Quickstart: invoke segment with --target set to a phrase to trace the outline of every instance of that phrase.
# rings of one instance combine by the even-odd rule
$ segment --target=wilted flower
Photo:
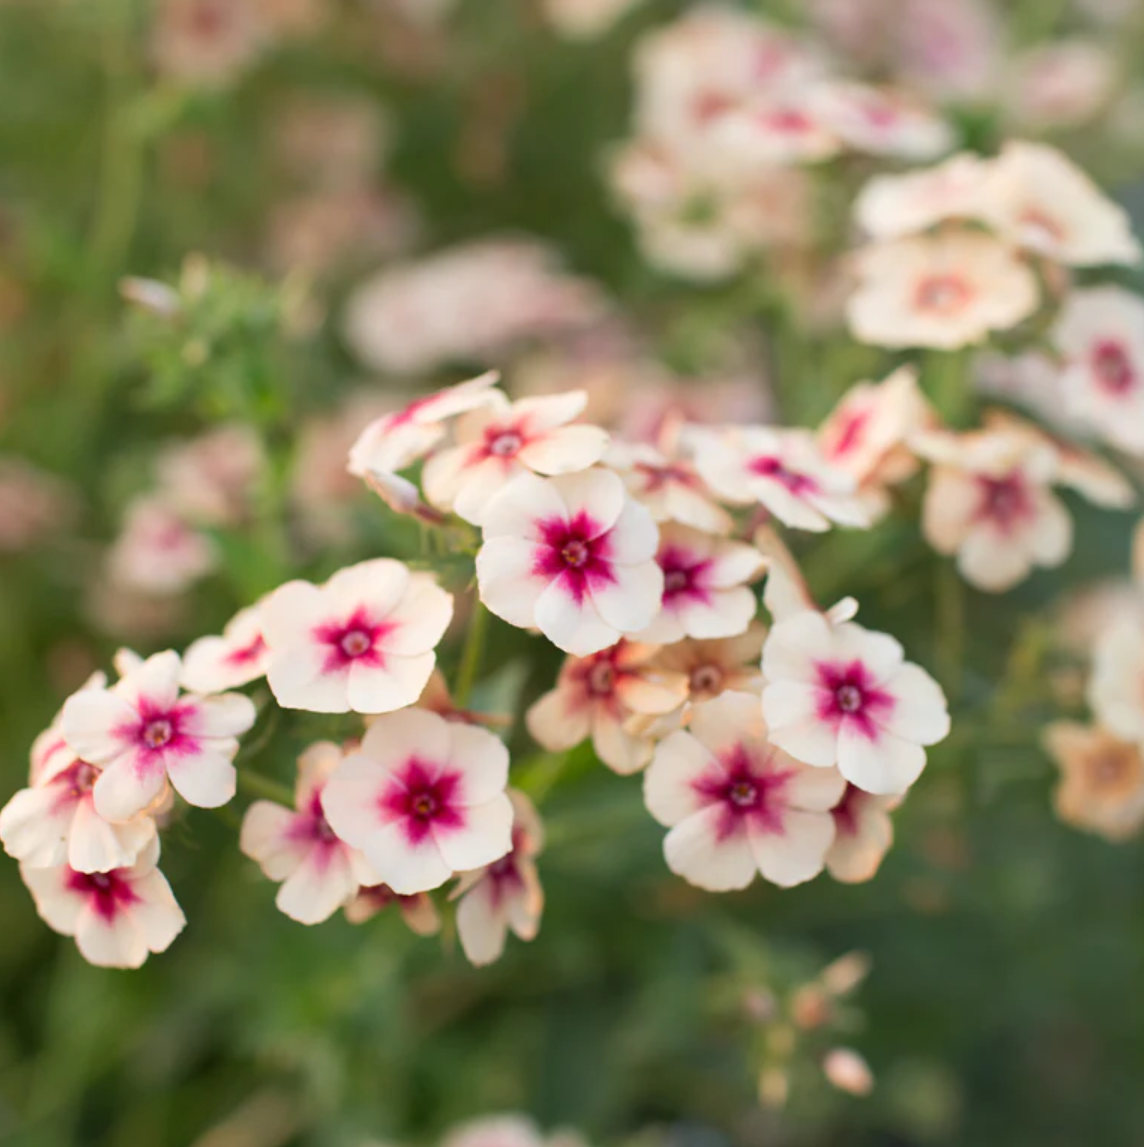
[[[81,759],[101,768],[93,786],[94,810],[107,821],[124,822],[151,808],[165,794],[168,781],[189,804],[210,808],[226,804],[235,794],[236,776],[233,760],[238,748],[238,737],[250,729],[257,715],[253,703],[243,695],[231,693],[208,696],[180,693],[181,662],[178,654],[170,651],[156,654],[132,669],[109,689],[83,689],[68,699],[62,711],[61,730],[71,750]]]
[[[511,852],[483,868],[463,874],[451,897],[458,900],[456,919],[458,936],[466,956],[473,965],[482,966],[493,962],[501,957],[509,929],[522,941],[531,941],[537,935],[544,904],[543,892],[537,873],[535,859],[543,848],[543,825],[531,802],[520,792],[511,789],[508,794],[512,803],[514,815]]]
[[[770,631],[763,653],[764,690],[762,708],[770,728],[770,740],[798,760],[817,767],[835,766],[850,783],[872,794],[902,794],[919,776],[926,762],[924,747],[940,742],[949,733],[950,723],[945,698],[938,684],[920,667],[904,661],[902,646],[892,637],[866,629],[850,621],[836,622],[811,609],[779,622]]]
[[[654,558],[659,533],[647,510],[628,496],[618,475],[606,470],[594,469],[545,480],[525,472],[504,488],[487,509],[482,523],[485,540],[475,560],[481,599],[493,613],[522,628],[537,628],[563,651],[584,657],[648,627],[658,609],[663,590],[663,576]]]
[[[345,567],[321,587],[297,580],[281,586],[260,604],[262,635],[267,646],[266,673],[270,687],[281,706],[318,712],[385,713],[416,702],[435,665],[435,649],[453,616],[453,599],[429,573],[414,573],[400,561],[382,558]]]
[[[811,879],[820,872],[835,832],[829,810],[839,799],[845,783],[836,770],[813,769],[789,757],[769,737],[756,696],[726,692],[719,698],[694,706],[689,730],[675,732],[660,744],[645,775],[644,798],[654,819],[671,829],[663,846],[669,868],[693,884],[715,892],[746,887],[760,871],[765,879],[785,887]]]
[[[439,887],[456,871],[469,871],[497,861],[511,849],[512,806],[506,794],[509,755],[501,742],[485,729],[454,722],[423,710],[410,709],[380,717],[366,732],[359,751],[344,759],[331,774],[322,793],[322,808],[337,837],[363,852],[383,882],[400,895],[409,895]]]
[[[1104,729],[1057,721],[1045,730],[1045,744],[1062,774],[1054,796],[1055,809],[1061,820],[1078,828],[1097,833],[1114,842],[1122,841],[1138,832],[1144,824],[1144,758],[1140,744],[1127,742]]]
[[[133,865],[102,873],[81,873],[65,865],[51,868],[21,867],[21,875],[34,900],[40,917],[57,933],[74,937],[81,956],[94,965],[135,969],[143,964],[149,954],[165,951],[185,925],[185,919],[164,876],[158,871],[159,839],[154,835]]]
[[[341,747],[331,742],[314,743],[299,757],[294,810],[270,801],[257,801],[248,808],[243,820],[239,845],[242,852],[258,863],[266,877],[281,884],[276,900],[277,907],[288,916],[303,924],[319,924],[353,899],[360,886],[378,883],[378,878],[363,855],[340,840],[327,823],[321,801],[324,786],[345,755]]]
[[[565,751],[591,737],[594,749],[601,762],[620,774],[631,774],[650,761],[654,745],[648,737],[627,732],[626,724],[634,716],[657,718],[678,709],[687,697],[687,682],[682,674],[654,666],[659,647],[622,641],[609,648],[583,658],[568,658],[561,670],[556,688],[540,698],[527,712],[526,721],[529,732],[542,747],[552,752]]]
[[[409,895],[399,895],[383,883],[367,887],[362,887],[344,909],[345,918],[352,924],[362,924],[393,905],[397,906],[406,925],[415,935],[430,936],[440,931],[441,923],[440,914],[431,897],[425,892]]]
[[[239,611],[226,625],[221,636],[210,636],[199,638],[189,646],[183,657],[182,682],[187,689],[201,693],[214,693],[244,685],[265,676],[268,659],[268,648],[263,638],[261,616],[258,605]]]

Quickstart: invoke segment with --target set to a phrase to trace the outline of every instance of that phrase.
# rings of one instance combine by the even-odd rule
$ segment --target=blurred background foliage
[[[570,756],[543,806],[552,841],[540,864],[549,902],[540,936],[485,971],[469,968],[454,942],[417,939],[389,912],[356,929],[339,918],[307,930],[275,911],[272,887],[236,852],[236,814],[195,813],[166,834],[163,865],[191,923],[172,949],[135,974],[94,970],[38,921],[13,863],[0,871],[0,1141],[17,1146],[275,1147],[431,1141],[457,1120],[514,1108],[602,1143],[1063,1147],[1144,1142],[1144,910],[1140,845],[1112,846],[1059,825],[1049,808],[1052,771],[1035,738],[1053,712],[1044,610],[1070,587],[1126,567],[1124,518],[1088,511],[1073,563],[998,601],[960,587],[922,543],[914,516],[889,521],[868,537],[829,538],[806,557],[820,599],[858,595],[866,625],[895,632],[919,661],[937,668],[963,716],[897,821],[897,843],[874,882],[704,896],[669,875],[637,784],[601,769],[586,746]],[[275,254],[270,221],[314,174],[282,162],[281,129],[301,102],[344,98],[378,109],[374,185],[411,201],[419,221],[406,250],[425,251],[488,234],[523,233],[551,241],[573,271],[603,286],[663,363],[698,379],[722,371],[757,334],[763,306],[757,282],[692,287],[649,271],[604,188],[603,155],[629,129],[629,58],[640,33],[684,10],[684,2],[647,0],[599,40],[561,40],[525,0],[462,2],[442,33],[392,4],[328,0],[312,26],[282,38],[223,84],[182,84],[155,66],[152,35],[160,7],[135,0],[40,0],[0,6],[0,449],[59,478],[67,521],[47,539],[0,557],[0,761],[6,793],[22,784],[28,747],[66,693],[125,640],[146,652],[217,630],[236,609],[287,576],[322,576],[346,561],[381,552],[419,558],[423,539],[364,496],[348,509],[353,528],[299,543],[286,502],[302,428],[365,388],[383,402],[408,393],[407,379],[373,379],[351,356],[335,320],[349,287],[384,261],[350,236],[337,260],[316,272]],[[255,427],[269,459],[247,519],[211,531],[221,568],[152,626],[119,624],[91,592],[127,501],[149,485],[155,446],[234,419]],[[815,419],[879,358],[808,335],[779,354],[776,386],[792,421]],[[548,687],[559,659],[496,624],[476,704],[501,709]],[[183,284],[180,335],[149,311],[129,313],[118,286],[128,274]],[[822,1079],[821,1057],[839,1043],[860,1048],[878,1081],[867,1099],[840,1094]],[[1024,0],[1003,10],[1018,41],[1069,30],[1069,4]],[[273,736],[265,766],[285,781],[307,738],[346,731],[317,717]],[[852,950],[870,954],[870,976],[842,1000],[812,986],[827,963]],[[525,784],[547,785],[546,766],[519,733]],[[1132,158],[1105,143],[1103,174],[1130,183]],[[964,112],[964,131],[990,133],[987,111]],[[798,21],[802,5],[774,3],[770,15]],[[1117,45],[1139,72],[1138,38]],[[450,645],[442,657],[449,676],[461,654]]]

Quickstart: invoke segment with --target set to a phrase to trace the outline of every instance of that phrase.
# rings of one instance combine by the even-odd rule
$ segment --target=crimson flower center
[[[753,783],[741,779],[730,786],[727,793],[727,797],[736,807],[743,808],[753,807],[758,801],[758,789]]]
[[[864,696],[861,689],[856,685],[847,683],[840,686],[836,691],[835,695],[838,706],[843,712],[852,714],[862,710],[864,703]]]
[[[1092,353],[1092,368],[1097,380],[1101,387],[1115,394],[1122,394],[1132,389],[1135,382],[1135,373],[1129,358],[1124,348],[1119,342],[1112,340],[1103,340],[1095,346]]]
[[[609,661],[603,661],[592,667],[588,675],[587,681],[588,691],[594,695],[603,696],[610,695],[614,690],[616,671]]]
[[[687,589],[691,579],[688,571],[681,569],[665,570],[664,581],[664,593],[669,594],[677,594]]]
[[[1003,526],[1009,526],[1028,514],[1031,509],[1027,490],[1019,474],[1011,474],[997,478],[985,476],[979,478],[981,493],[981,512],[983,516],[993,519]]]
[[[712,665],[705,665],[695,668],[692,672],[690,678],[690,688],[693,693],[702,694],[715,694],[719,692],[723,684],[724,674],[718,666]]]
[[[779,457],[763,455],[751,459],[748,465],[750,472],[761,477],[773,479],[794,495],[812,492],[817,489],[817,484],[812,478],[789,469]]]
[[[77,795],[81,795],[91,790],[94,785],[98,773],[95,767],[85,762],[80,762],[75,768],[72,780],[72,791]]]
[[[567,542],[561,549],[561,556],[565,564],[574,568],[581,568],[587,563],[590,557],[590,548],[586,541],[574,539]]]
[[[340,647],[346,656],[352,658],[360,657],[372,648],[372,641],[366,633],[360,630],[351,630],[341,638]]]
[[[524,443],[520,434],[514,431],[506,431],[497,434],[488,441],[487,450],[490,455],[503,458],[511,457],[518,453]]]
[[[422,819],[431,819],[438,812],[439,802],[436,796],[431,792],[423,792],[411,796],[409,805],[412,816]]]
[[[160,718],[148,722],[145,726],[142,733],[142,739],[150,748],[157,749],[170,743],[174,735],[174,729],[171,721],[165,718]]]

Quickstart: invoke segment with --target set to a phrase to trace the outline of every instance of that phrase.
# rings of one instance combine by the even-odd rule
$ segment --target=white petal
[[[535,544],[518,537],[498,537],[487,538],[476,556],[476,567],[480,599],[490,611],[507,622],[522,628],[535,627],[534,615],[537,601],[550,583],[550,578],[535,572],[537,553]]]
[[[254,724],[257,714],[254,704],[248,697],[234,692],[194,699],[194,713],[188,715],[187,731],[196,736],[212,738],[228,738],[237,737],[248,731]]]
[[[535,604],[534,613],[535,624],[553,644],[565,652],[583,657],[609,647],[619,640],[621,633],[602,619],[596,608],[593,597],[586,595],[578,602],[571,590],[565,587],[564,578],[557,578],[541,593]]]
[[[724,815],[723,808],[712,806],[689,816],[671,829],[664,841],[665,859],[670,870],[700,888],[716,892],[746,888],[755,877],[757,869],[745,832],[737,831],[721,840],[719,830]]]
[[[429,833],[416,844],[409,840],[401,823],[392,823],[371,834],[361,849],[386,884],[400,895],[411,895],[437,888],[452,876],[454,870],[445,860],[433,835]]]
[[[834,839],[834,821],[828,812],[809,812],[788,808],[783,811],[781,831],[749,831],[748,836],[752,853],[763,876],[780,887],[791,887],[811,879],[822,870],[826,853]]]
[[[491,880],[478,881],[460,900],[457,906],[456,921],[458,936],[467,959],[475,966],[484,966],[493,963],[502,955],[507,935],[507,921],[505,915],[494,901],[494,886]]]
[[[591,706],[572,689],[558,687],[539,698],[525,714],[526,727],[534,740],[544,748],[553,752],[561,752],[571,748],[588,738],[591,732]]]
[[[132,912],[120,911],[109,921],[86,905],[76,922],[75,937],[77,946],[82,956],[91,964],[101,967],[133,969],[140,967],[149,956],[149,949],[141,926]]]
[[[620,775],[631,775],[640,770],[651,759],[654,743],[651,739],[632,735],[624,731],[621,720],[609,713],[601,711],[597,715],[593,725],[592,736],[593,746],[600,761]]]
[[[0,812],[0,838],[8,855],[33,868],[52,868],[65,862],[67,855],[67,842],[78,801],[65,801],[60,786],[23,789],[15,793]]]
[[[439,767],[450,759],[452,748],[452,727],[447,720],[435,713],[420,709],[410,709],[385,716],[371,724],[362,741],[361,752],[369,761],[378,764],[387,772],[399,770],[413,757]],[[345,775],[350,772],[343,763],[335,775]],[[379,773],[376,778],[379,785],[384,783],[384,776]]]
[[[241,852],[258,863],[265,876],[274,881],[284,881],[305,859],[309,847],[308,843],[290,835],[298,814],[293,810],[273,802],[261,800],[250,805],[244,816],[240,832],[239,847]]]
[[[284,914],[302,924],[311,925],[324,921],[353,897],[359,887],[347,857],[347,850],[343,846],[325,847],[316,846],[311,849],[308,856],[283,883],[276,897],[276,905]]]
[[[197,754],[177,757],[169,756],[167,763],[168,778],[175,789],[189,804],[202,808],[215,808],[223,806],[234,797],[236,790],[236,770],[233,763],[233,754],[229,754],[204,746]]]
[[[345,758],[332,774],[322,791],[321,802],[325,818],[336,835],[351,846],[361,849],[385,824],[377,805],[378,799],[384,791],[388,776],[387,770],[370,757],[358,754]],[[374,725],[369,734],[379,726]]]
[[[185,917],[176,900],[165,877],[155,869],[138,877],[134,883],[134,890],[141,900],[133,908],[132,913],[143,934],[145,942],[152,953],[164,952],[186,925]]]
[[[348,695],[348,673],[344,668],[328,671],[328,651],[320,644],[309,642],[304,644],[273,647],[267,667],[267,682],[277,701],[285,708],[325,713],[341,713],[350,711]]]
[[[73,752],[81,758],[96,764],[106,764],[124,750],[125,742],[118,730],[139,721],[137,711],[129,701],[107,690],[83,690],[68,698],[61,715],[61,730]]]
[[[461,813],[463,826],[443,828],[435,824],[431,832],[443,858],[453,871],[465,871],[485,866],[508,854],[512,846],[513,809],[508,797],[502,793],[485,803],[466,806]]]
[[[950,731],[950,719],[944,694],[937,682],[921,668],[908,662],[900,668],[897,673],[886,682],[884,687],[894,698],[895,703],[892,712],[880,724],[889,734],[924,745],[932,745],[944,739]]]
[[[637,565],[617,565],[613,567],[615,581],[590,588],[590,597],[595,609],[606,624],[621,634],[638,634],[649,626],[659,611],[663,593],[663,572],[656,562],[650,560]]]
[[[836,806],[846,790],[846,781],[835,768],[801,767],[787,781],[783,789],[784,800],[793,807],[806,811],[819,812],[828,811]],[[784,764],[776,764],[780,768],[786,768]]]
[[[459,803],[465,806],[483,804],[504,793],[508,781],[509,767],[509,754],[504,744],[488,730],[475,725],[446,722],[451,743],[448,758],[450,767],[460,773],[462,782],[456,796]]]
[[[429,651],[415,656],[384,655],[382,667],[355,662],[350,665],[346,687],[346,695],[349,706],[355,712],[367,714],[387,713],[415,703],[421,695],[432,674],[436,661],[435,652]]]
[[[535,472],[546,475],[554,475],[570,473],[586,469],[601,459],[610,441],[607,432],[598,427],[590,425],[575,425],[562,427],[550,431],[541,438],[527,444],[518,455],[519,460]]]
[[[599,532],[604,532],[616,525],[621,513],[632,502],[627,496],[622,480],[613,471],[596,468],[547,480],[557,490],[565,507],[564,517],[570,519],[582,514],[596,524]]]
[[[709,751],[696,737],[685,731],[677,731],[669,736],[656,747],[652,761],[644,775],[644,800],[650,814],[662,825],[671,827],[703,808],[706,803],[695,788],[695,782],[708,771],[716,767],[716,762]]]
[[[106,820],[117,823],[130,820],[150,807],[163,793],[167,784],[166,772],[159,760],[144,762],[134,754],[123,754],[100,773],[92,789],[96,812]]]
[[[155,821],[144,815],[122,824],[112,825],[99,816],[95,809],[93,800],[89,797],[77,803],[68,844],[67,864],[75,870],[83,873],[104,872],[132,866],[142,852],[157,835]]]
[[[840,730],[838,746],[838,769],[848,781],[867,792],[875,794],[895,794],[905,792],[916,780],[924,768],[926,760],[925,752],[919,745],[879,731],[875,737],[869,737],[846,725]]]
[[[381,638],[380,647],[383,653],[394,653],[405,656],[417,655],[433,649],[442,638],[453,616],[453,597],[436,583],[435,578],[427,574],[414,574],[404,596],[385,616],[385,622],[396,626],[395,630]]]

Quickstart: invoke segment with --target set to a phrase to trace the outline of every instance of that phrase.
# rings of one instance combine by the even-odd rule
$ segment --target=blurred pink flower
[[[1054,807],[1061,820],[1075,827],[1096,833],[1113,842],[1120,842],[1138,833],[1144,825],[1144,755],[1140,742],[1126,742],[1105,729],[1066,722],[1055,722],[1046,728],[1044,738],[1046,748],[1060,770],[1060,781],[1054,793]]]
[[[1098,43],[1080,39],[1065,39],[1037,45],[1012,62],[1004,94],[1006,118],[1025,129],[1048,130],[1073,128],[1091,122],[1108,106],[1115,92],[1118,81],[1116,59],[1110,51]]]
[[[113,544],[107,556],[108,573],[113,581],[126,588],[158,596],[179,594],[215,570],[218,560],[217,550],[212,541],[189,524],[184,516],[158,495],[146,495],[135,499],[126,510],[120,535]]]
[[[213,693],[245,685],[264,676],[270,654],[262,635],[262,624],[258,605],[241,610],[227,623],[221,636],[209,636],[198,639],[189,646],[183,655],[182,682],[185,688],[200,693]]]
[[[65,482],[19,458],[6,455],[0,458],[0,553],[14,553],[25,550],[39,543],[43,538],[67,525],[75,517],[75,495]]]
[[[256,488],[265,464],[262,446],[253,428],[242,424],[220,426],[189,441],[164,447],[156,461],[157,499],[189,523],[204,526],[237,526],[248,518]]]
[[[259,16],[255,0],[159,0],[151,32],[151,53],[156,67],[162,74],[186,83],[208,86],[221,86],[232,82],[255,61],[265,45],[267,30]]]

